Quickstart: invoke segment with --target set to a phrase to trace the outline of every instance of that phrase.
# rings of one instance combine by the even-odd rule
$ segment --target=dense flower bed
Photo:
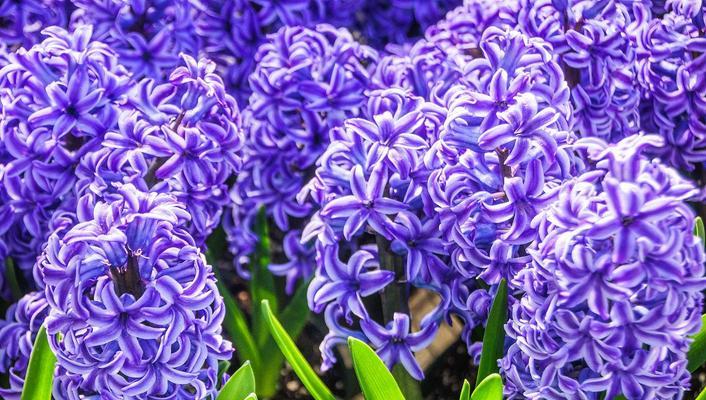
[[[415,353],[427,348],[445,325],[461,324],[470,364],[480,361],[480,337],[494,297],[505,281],[510,292],[503,357],[498,363],[508,399],[678,399],[693,389],[686,359],[693,335],[700,330],[704,289],[704,245],[694,233],[695,219],[703,211],[706,152],[706,2],[691,0],[0,0],[0,297],[5,316],[0,322],[0,373],[7,377],[0,389],[2,398],[19,400],[36,333],[44,326],[57,359],[53,394],[56,399],[215,398],[226,379],[221,363],[234,357],[234,349],[222,327],[226,310],[221,291],[231,289],[217,271],[227,264],[240,282],[251,279],[258,261],[263,216],[272,244],[268,271],[282,282],[285,298],[304,286],[308,306],[328,331],[319,348],[324,372],[339,361],[338,347],[352,337],[370,344],[390,369],[399,364],[416,381],[425,377]],[[409,305],[410,297],[424,292],[436,300],[422,311]]]

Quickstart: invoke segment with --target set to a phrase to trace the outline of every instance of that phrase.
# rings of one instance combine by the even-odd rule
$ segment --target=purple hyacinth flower
[[[523,243],[534,234],[529,224],[539,209],[551,199],[552,191],[545,191],[544,173],[540,161],[535,159],[529,163],[525,178],[514,177],[506,180],[504,187],[504,192],[507,197],[507,202],[495,204],[483,204],[489,219],[496,223],[511,221],[511,225],[502,237],[509,243],[517,242]]]
[[[622,263],[628,260],[634,253],[636,249],[636,239],[643,237],[654,242],[663,242],[663,233],[650,222],[657,221],[670,214],[675,200],[671,198],[658,198],[647,201],[642,194],[642,189],[636,184],[632,183],[620,182],[614,179],[606,179],[604,186],[606,193],[607,204],[609,211],[603,215],[587,233],[591,237],[598,239],[614,238],[614,247],[613,262]]]
[[[95,109],[104,105],[106,101],[102,99],[104,90],[99,89],[89,92],[91,88],[88,79],[88,68],[82,66],[73,71],[67,83],[53,82],[46,87],[47,98],[49,101],[47,106],[32,113],[27,121],[35,126],[51,126],[53,135],[56,139],[61,139],[74,128],[78,129],[79,135],[95,136],[104,132],[105,128],[99,119],[94,115]]]
[[[439,236],[439,218],[431,218],[422,223],[417,216],[408,212],[399,212],[395,219],[395,223],[391,229],[391,233],[394,238],[390,246],[395,253],[406,256],[406,279],[413,282],[423,270],[426,277],[434,271],[443,268],[444,262],[438,257],[446,252],[445,243]]]
[[[161,179],[165,179],[183,173],[189,183],[193,185],[204,182],[210,174],[212,168],[208,159],[208,155],[212,149],[211,145],[208,141],[202,140],[202,135],[200,131],[196,129],[189,129],[183,128],[177,131],[168,126],[162,126],[165,138],[165,142],[169,145],[171,156],[157,169],[156,176]]]
[[[171,32],[163,28],[148,41],[144,36],[136,32],[131,32],[125,35],[124,40],[128,46],[120,51],[120,61],[136,76],[159,77],[163,75],[165,71],[171,70],[178,62],[178,58],[171,47],[170,39]]]
[[[539,110],[536,99],[530,95],[519,97],[517,104],[511,106],[505,111],[498,113],[499,124],[482,133],[478,139],[480,145],[483,149],[490,150],[510,145],[510,152],[506,159],[507,165],[516,165],[525,160],[528,154],[528,150],[532,143],[536,143],[548,161],[554,161],[557,148],[556,139],[550,134],[550,125],[557,121],[559,115],[549,107]]]
[[[388,238],[389,221],[386,215],[404,211],[407,207],[404,203],[382,196],[388,180],[386,167],[379,165],[373,168],[366,182],[362,166],[355,166],[350,177],[350,187],[352,194],[337,198],[326,204],[322,210],[321,215],[330,218],[345,218],[346,220],[343,230],[344,238],[349,239],[368,223],[377,232]]]
[[[2,176],[2,202],[10,206],[13,217],[2,222],[10,224],[4,239],[8,246],[9,254],[23,270],[29,271],[48,236],[54,215],[75,207],[76,165],[91,152],[98,149],[104,133],[115,126],[130,81],[123,68],[118,65],[116,54],[103,43],[92,41],[92,26],[78,25],[71,33],[55,26],[44,29],[46,40],[28,49],[20,49],[13,53],[0,71],[0,103],[1,111],[0,135],[4,144],[0,163],[4,164]]]
[[[397,116],[388,111],[382,113],[374,115],[372,121],[357,118],[346,121],[346,128],[371,142],[367,161],[370,166],[382,162],[396,166],[404,163],[404,158],[408,157],[406,149],[417,150],[428,147],[427,141],[418,132],[424,121],[422,112],[412,112]]]
[[[704,245],[694,234],[694,213],[686,201],[698,192],[673,169],[641,154],[660,143],[659,137],[634,136],[610,145],[600,139],[582,139],[576,148],[584,149],[593,168],[562,184],[554,201],[539,212],[532,222],[539,232],[527,251],[532,261],[514,277],[513,284],[524,292],[521,299],[512,306],[512,316],[505,330],[513,341],[501,363],[509,398],[593,398],[604,392],[607,398],[621,394],[630,399],[680,399],[689,385],[686,354],[693,334],[700,329],[704,286]]]
[[[350,312],[361,318],[367,318],[367,312],[362,302],[362,298],[378,292],[394,280],[394,272],[380,269],[375,254],[365,250],[357,250],[345,264],[339,258],[337,245],[326,246],[323,252],[324,263],[322,271],[311,283],[308,290],[309,307],[316,312],[320,312],[326,307],[330,307],[329,303],[340,304],[345,311],[346,318],[351,321]]]
[[[312,275],[313,269],[315,265],[315,250],[312,246],[301,243],[301,232],[297,230],[292,230],[286,234],[283,243],[283,251],[288,260],[287,262],[280,264],[275,263],[269,265],[269,269],[275,276],[286,276],[286,293],[290,295],[294,292],[296,282],[300,279],[305,279]]]
[[[413,352],[423,349],[434,339],[437,329],[437,324],[429,324],[423,327],[418,332],[410,333],[411,325],[408,314],[395,313],[392,320],[384,327],[372,320],[367,318],[360,321],[363,332],[373,346],[380,357],[391,370],[396,363],[401,363],[414,379],[420,380],[424,379],[424,374],[414,357]]]

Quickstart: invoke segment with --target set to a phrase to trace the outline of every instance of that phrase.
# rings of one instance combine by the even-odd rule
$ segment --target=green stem
[[[409,314],[409,296],[408,287],[405,277],[405,270],[404,259],[400,256],[393,253],[390,249],[390,241],[380,235],[376,235],[376,240],[379,256],[379,260],[381,268],[395,272],[395,280],[386,287],[381,295],[382,299],[382,305],[383,317],[386,322],[392,320],[395,312],[400,312]],[[404,395],[407,400],[422,400],[423,398],[419,382],[409,375],[409,373],[402,366],[398,364],[393,369],[392,373],[399,385]]]
[[[15,301],[19,300],[22,296],[22,291],[20,287],[16,269],[13,262],[12,258],[7,257],[5,261],[6,273],[7,280],[10,287],[13,300]]]
[[[278,299],[276,295],[274,278],[272,274],[269,270],[271,255],[271,250],[268,226],[268,219],[264,207],[258,211],[255,227],[255,232],[258,237],[258,241],[255,252],[252,257],[250,267],[251,271],[250,288],[250,292],[253,304],[257,305],[261,304],[262,300],[268,300],[276,315],[279,311]],[[270,336],[263,317],[261,313],[257,312],[253,312],[252,317],[252,329],[256,342],[261,349]]]
[[[397,364],[393,369],[392,373],[400,388],[406,400],[423,400],[423,397],[421,389],[420,382],[413,378],[406,370],[401,364]]]
[[[404,269],[404,261],[402,257],[395,254],[389,249],[390,241],[378,234],[376,239],[379,256],[380,268],[394,272],[395,278],[393,282],[386,286],[382,293],[382,298],[383,316],[386,322],[392,320],[395,312],[409,313],[407,283],[404,279],[405,272]]]

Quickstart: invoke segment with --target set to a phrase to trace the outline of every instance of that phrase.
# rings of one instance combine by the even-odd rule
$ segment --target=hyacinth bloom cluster
[[[426,342],[442,321],[455,314],[465,321],[464,337],[473,353],[478,349],[471,341],[471,330],[485,319],[493,290],[482,289],[475,279],[480,277],[492,286],[510,277],[528,261],[523,249],[537,234],[529,223],[541,207],[550,202],[562,178],[572,175],[581,165],[566,148],[574,138],[568,131],[571,114],[569,89],[559,65],[552,61],[551,46],[545,41],[495,27],[463,26],[457,35],[451,27],[458,26],[450,19],[429,30],[428,37],[412,46],[412,56],[391,55],[382,59],[375,74],[374,86],[394,85],[398,87],[371,92],[363,116],[346,120],[342,128],[333,130],[329,147],[320,159],[316,175],[304,192],[320,203],[320,209],[304,231],[304,240],[317,237],[317,270],[309,291],[309,306],[316,312],[325,311],[331,333],[322,345],[325,366],[333,362],[330,346],[340,342],[343,335],[354,334],[373,343],[389,366],[399,361],[418,380],[422,375],[417,365],[401,354],[424,347],[417,344],[392,352],[373,336],[352,329],[359,320],[361,327],[377,325],[361,299],[397,286],[404,292],[430,290],[440,298],[439,305],[426,316],[408,316],[418,321]],[[478,8],[464,6],[452,15],[474,15]],[[497,9],[486,10],[500,26],[506,24]],[[412,325],[385,325],[389,330]],[[480,38],[473,35],[474,28],[484,32]]]
[[[555,197],[557,187],[563,179],[576,173],[583,165],[567,150],[574,139],[568,129],[570,116],[569,93],[560,68],[551,58],[549,45],[544,41],[494,27],[485,29],[479,48],[482,58],[474,58],[463,68],[466,76],[464,83],[450,86],[436,104],[445,110],[445,118],[439,130],[439,138],[425,160],[431,168],[428,186],[429,196],[437,212],[443,238],[450,243],[451,263],[459,277],[451,286],[461,297],[461,302],[455,300],[453,310],[466,321],[464,336],[470,345],[471,330],[484,317],[474,302],[486,297],[478,289],[475,278],[480,278],[490,285],[497,285],[503,277],[508,280],[527,263],[525,247],[536,235],[536,230],[529,224],[535,215]]]
[[[701,2],[648,2],[604,1],[598,2],[579,0],[547,1],[522,0],[514,4],[507,4],[505,13],[516,16],[516,28],[529,35],[543,38],[552,44],[555,58],[560,62],[571,90],[571,96],[574,113],[572,125],[579,135],[600,137],[612,142],[638,132],[657,133],[664,137],[664,145],[652,151],[677,168],[690,170],[706,159],[704,151],[704,129],[706,118],[706,93],[700,71],[706,61],[704,53],[704,14]]]
[[[183,65],[175,67],[164,85],[147,78],[137,81],[120,63],[119,56],[103,43],[91,40],[95,36],[90,25],[82,25],[70,33],[55,27],[45,30],[48,38],[28,50],[21,49],[9,56],[9,62],[0,72],[2,106],[0,160],[0,217],[0,259],[11,257],[24,272],[27,285],[56,293],[57,299],[66,300],[65,291],[80,275],[53,276],[44,272],[69,264],[69,259],[59,257],[66,232],[94,217],[90,209],[96,201],[101,221],[117,217],[118,204],[149,196],[171,199],[173,215],[159,228],[173,235],[157,244],[161,260],[141,252],[129,263],[139,267],[148,256],[158,272],[170,261],[176,277],[159,279],[171,292],[160,286],[132,293],[135,283],[117,274],[115,285],[93,282],[96,303],[85,303],[79,288],[71,303],[50,303],[66,320],[53,322],[55,351],[65,353],[58,365],[55,398],[83,395],[117,399],[129,392],[138,398],[148,393],[186,398],[213,396],[220,381],[217,371],[217,361],[230,358],[231,349],[219,336],[223,310],[210,270],[197,249],[219,223],[223,206],[228,202],[226,182],[241,165],[239,151],[243,141],[238,106],[226,91],[213,63],[182,56]],[[25,336],[16,349],[17,340],[3,342],[3,371],[11,375],[10,386],[2,396],[19,397],[33,336],[43,321],[28,315],[26,300],[20,300],[7,315],[5,335]],[[122,229],[132,232],[123,247],[133,249],[153,240],[154,226],[137,229],[143,218],[124,212]],[[128,262],[115,247],[102,252],[121,270]],[[151,322],[140,327],[131,319],[129,333],[123,331],[123,312]],[[48,252],[39,259],[41,267],[30,270],[43,247]],[[132,211],[154,217],[149,210],[139,210],[139,200]],[[163,331],[159,335],[152,319],[162,320]],[[2,295],[8,299],[9,292],[3,275]],[[136,336],[126,342],[115,334]],[[80,265],[87,256],[84,252],[75,259]],[[31,329],[20,330],[31,317]],[[177,300],[185,302],[181,309],[173,304]],[[72,327],[78,336],[66,336]],[[51,232],[53,245],[45,244]],[[113,278],[108,264],[106,276]],[[84,245],[85,237],[74,241]],[[184,272],[190,263],[193,272]],[[125,299],[125,291],[134,297]]]
[[[232,350],[229,343],[221,337],[221,326],[225,309],[216,287],[214,276],[203,255],[184,226],[190,215],[171,194],[144,193],[130,184],[121,187],[111,200],[92,203],[88,197],[83,198],[77,210],[78,223],[61,235],[51,235],[40,269],[50,310],[46,324],[51,346],[59,359],[58,366],[64,370],[55,383],[54,397],[61,399],[76,396],[99,396],[103,398],[206,398],[216,393],[218,360],[230,359]]]
[[[118,54],[120,61],[136,78],[147,77],[160,81],[165,79],[168,74],[179,61],[178,54],[184,52],[191,54],[199,54],[199,41],[195,31],[195,23],[196,7],[187,1],[173,0],[135,0],[125,1],[103,0],[94,1],[80,0],[73,0],[72,3],[76,10],[72,13],[72,21],[93,25],[95,33],[94,39],[106,43]]]
[[[656,152],[671,165],[681,169],[690,170],[706,161],[706,83],[703,72],[706,61],[706,38],[704,32],[704,11],[694,12],[685,1],[681,7],[678,2],[668,2],[671,11],[660,18],[649,18],[653,15],[648,9],[638,9],[635,19],[638,62],[636,66],[643,100],[640,106],[641,126],[644,131],[658,133],[665,139],[665,145]]]
[[[249,79],[253,90],[248,108],[243,111],[247,116],[246,132],[245,163],[230,194],[233,204],[233,212],[226,226],[231,250],[238,266],[248,261],[257,240],[252,230],[256,215],[262,206],[277,228],[284,235],[284,260],[271,268],[275,274],[287,276],[287,289],[291,292],[299,279],[309,277],[313,269],[313,245],[299,243],[302,224],[312,214],[315,205],[298,202],[296,196],[314,173],[316,160],[328,146],[331,129],[341,125],[346,118],[359,115],[365,101],[365,93],[378,55],[374,50],[356,42],[348,31],[323,24],[312,29],[297,27],[284,27],[259,48],[256,58],[258,65]]]
[[[18,302],[11,305],[6,312],[6,318],[0,322],[0,343],[3,343],[3,348],[0,354],[0,372],[9,376],[9,387],[0,387],[0,396],[7,400],[19,400],[24,383],[24,379],[35,339],[36,335],[47,316],[49,311],[49,306],[42,291],[30,293],[22,297]]]
[[[28,50],[21,49],[9,56],[10,62],[0,70],[0,98],[2,105],[2,117],[0,121],[0,134],[3,144],[0,148],[0,216],[0,233],[8,253],[23,270],[30,269],[47,236],[55,213],[74,208],[75,197],[73,191],[76,180],[76,167],[82,158],[99,147],[105,133],[117,124],[120,105],[129,87],[129,78],[122,67],[118,65],[116,55],[103,43],[90,41],[92,30],[90,26],[82,26],[70,33],[58,28],[48,28],[45,32],[47,39]]]
[[[101,147],[83,159],[77,170],[78,179],[77,188],[80,194],[87,193],[98,197],[113,194],[120,185],[130,183],[144,190],[170,193],[186,206],[191,217],[188,230],[200,245],[219,223],[223,208],[228,202],[227,181],[241,166],[240,151],[244,141],[239,109],[235,99],[225,92],[223,81],[214,73],[215,64],[206,59],[196,60],[187,55],[182,55],[182,64],[171,72],[168,83],[160,84],[145,78],[133,86],[123,107],[116,127],[105,134]]]
[[[593,399],[604,391],[607,399],[622,394],[629,399],[679,399],[689,384],[686,356],[691,336],[699,330],[705,288],[703,244],[693,234],[694,213],[685,202],[698,191],[670,168],[642,156],[646,148],[661,145],[661,137],[633,136],[613,145],[594,139],[583,140],[576,146],[584,149],[594,169],[562,184],[556,201],[531,222],[540,232],[528,251],[532,262],[515,276],[513,284],[525,290],[521,300],[514,304],[506,330],[513,342],[501,364],[507,379],[506,391],[510,398],[550,399],[570,398]]]
[[[629,34],[634,30],[632,2],[604,1],[599,2],[579,0],[545,1],[522,0],[508,8],[517,20],[516,28],[531,36],[543,38],[552,45],[555,59],[559,62],[565,73],[567,83],[571,88],[571,100],[574,110],[573,128],[581,135],[602,137],[607,140],[619,139],[638,130],[638,108],[640,101],[640,91],[636,84],[636,57],[635,44]]]
[[[343,126],[332,132],[332,142],[322,157],[316,175],[304,192],[320,203],[321,208],[304,230],[304,242],[316,238],[317,266],[315,277],[309,287],[308,297],[310,308],[316,312],[325,312],[330,333],[321,345],[325,368],[336,362],[330,347],[344,340],[347,335],[357,336],[371,343],[390,368],[399,361],[416,380],[424,376],[412,353],[425,347],[433,338],[438,328],[439,318],[433,315],[423,321],[418,331],[412,331],[412,323],[402,296],[399,312],[383,316],[391,320],[378,323],[365,305],[364,298],[392,291],[407,293],[412,286],[440,292],[439,282],[449,270],[443,256],[445,249],[437,228],[438,220],[425,216],[424,205],[429,203],[424,186],[428,174],[423,164],[423,152],[429,148],[440,115],[432,109],[426,109],[424,100],[402,89],[388,89],[371,93],[362,117],[347,119]],[[362,331],[353,330],[357,322]]]
[[[404,43],[417,36],[443,16],[445,12],[460,4],[460,0],[308,0],[286,1],[264,0],[200,0],[196,1],[176,0],[119,1],[111,0],[8,0],[0,3],[0,65],[4,64],[4,53],[23,45],[28,47],[39,41],[41,29],[54,25],[66,28],[78,24],[91,24],[95,29],[94,39],[109,44],[119,56],[121,64],[137,77],[148,77],[161,82],[165,80],[172,68],[179,60],[179,53],[185,52],[193,56],[204,55],[215,61],[231,93],[241,102],[245,102],[252,91],[247,80],[256,66],[255,55],[259,46],[266,41],[266,37],[284,26],[313,27],[317,24],[326,23],[353,30],[369,44],[382,48],[388,43]]]
[[[196,31],[202,42],[202,50],[219,65],[219,70],[223,75],[226,83],[240,102],[247,103],[249,95],[255,90],[248,83],[249,77],[257,67],[256,55],[260,46],[269,41],[267,35],[274,34],[284,26],[312,27],[316,24],[330,21],[340,26],[350,25],[352,16],[358,6],[356,0],[351,1],[329,0],[320,1],[308,0],[297,1],[233,0],[221,1],[205,0],[200,3],[199,12],[195,20]]]
[[[459,4],[460,0],[309,0],[287,1],[257,0],[232,0],[224,1],[204,0],[197,3],[194,21],[197,33],[201,41],[201,49],[211,58],[217,62],[227,84],[238,100],[246,102],[250,94],[257,90],[248,84],[249,77],[258,67],[259,62],[256,57],[259,47],[270,40],[267,36],[275,33],[284,26],[314,28],[319,24],[328,24],[356,31],[365,43],[381,48],[390,42],[397,43],[408,42],[409,38],[422,33],[424,29],[438,20],[448,10]]]

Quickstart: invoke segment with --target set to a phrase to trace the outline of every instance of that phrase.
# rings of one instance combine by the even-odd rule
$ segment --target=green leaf
[[[231,364],[230,361],[224,360],[221,361],[219,361],[218,366],[218,375],[217,375],[220,380],[222,376],[223,376],[223,374],[227,373],[230,368]]]
[[[303,281],[299,286],[292,297],[290,301],[280,314],[279,318],[284,328],[293,338],[297,338],[309,320],[310,312],[307,300],[307,293],[309,285],[309,281]]]
[[[423,400],[423,396],[421,390],[420,382],[411,376],[404,366],[398,362],[392,369],[392,374],[403,394],[406,400]]]
[[[217,400],[244,400],[248,398],[250,394],[254,393],[256,388],[255,377],[250,362],[246,361],[231,377],[226,384],[218,394]]]
[[[275,341],[295,372],[309,392],[315,400],[332,400],[336,398],[333,395],[317,375],[313,369],[308,363],[291,338],[284,329],[280,322],[275,317],[267,300],[261,302],[263,319],[270,331]]]
[[[694,234],[701,239],[702,244],[706,244],[706,231],[702,218],[699,216],[695,218]]]
[[[254,393],[252,393],[246,397],[245,400],[258,400],[258,398],[256,394]]]
[[[697,334],[693,336],[693,340],[687,354],[688,363],[686,368],[692,373],[698,369],[702,365],[706,362],[706,313],[702,317],[702,322],[700,330]]]
[[[24,385],[20,400],[51,400],[52,396],[52,389],[55,366],[57,359],[50,347],[45,327],[43,325],[37,334],[31,354]]]
[[[507,282],[502,278],[494,300],[492,304],[483,338],[482,352],[476,380],[476,386],[479,386],[482,381],[489,375],[498,371],[497,360],[503,357],[504,345],[504,340],[505,336],[504,325],[507,320],[507,305],[508,301],[507,294]]]
[[[226,310],[226,314],[224,318],[223,325],[225,329],[233,341],[240,360],[247,360],[251,361],[255,368],[259,367],[261,358],[254,339],[250,332],[246,317],[239,307],[235,299],[223,283],[217,268],[213,263],[209,254],[206,255],[212,266],[217,279],[217,287],[223,299]]]
[[[256,377],[259,384],[257,393],[266,398],[275,396],[280,377],[280,373],[284,359],[282,353],[270,334],[268,338],[260,350],[261,360],[268,360],[261,367],[256,370]],[[279,316],[281,322],[284,329],[290,336],[295,341],[310,318],[310,313],[307,301],[307,296],[308,282],[302,282],[295,292],[290,301]]]
[[[503,384],[501,376],[497,373],[493,373],[484,378],[477,387],[476,387],[471,396],[471,400],[503,400]]]
[[[13,300],[17,301],[23,296],[23,292],[20,286],[17,275],[17,271],[14,265],[13,259],[9,257],[5,261],[5,274],[8,284],[10,288]]]
[[[383,362],[373,350],[365,343],[353,337],[348,337],[348,343],[353,361],[354,369],[364,396],[365,400],[404,400],[404,397],[393,376]]]
[[[270,242],[267,218],[264,207],[259,210],[256,220],[255,231],[258,237],[258,242],[254,253],[251,260],[251,272],[250,289],[253,305],[261,304],[262,300],[267,300],[271,305],[273,310],[277,312],[278,308],[278,304],[273,276],[269,270],[270,258]],[[255,340],[260,348],[264,345],[269,336],[265,327],[261,313],[254,312],[252,318],[252,330]]]
[[[460,400],[470,400],[470,393],[471,395],[470,387],[470,383],[465,378],[464,381],[459,399]]]

